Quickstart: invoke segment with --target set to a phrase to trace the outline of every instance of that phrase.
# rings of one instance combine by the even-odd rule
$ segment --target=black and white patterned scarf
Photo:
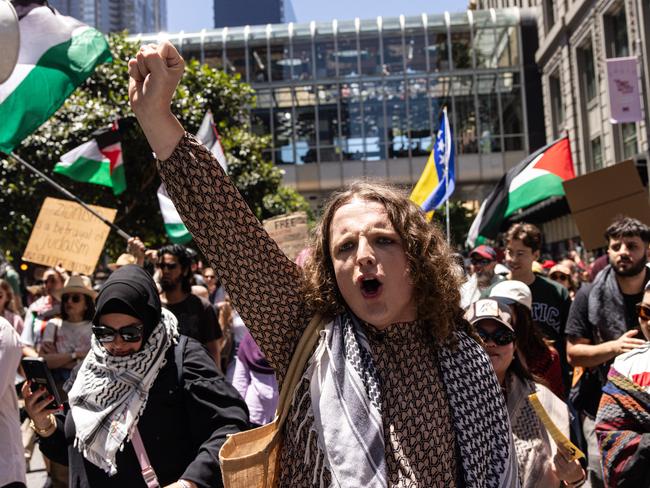
[[[146,405],[149,391],[165,362],[166,351],[178,340],[177,320],[171,312],[163,309],[160,323],[152,332],[140,351],[131,355],[121,357],[109,355],[93,335],[90,351],[78,371],[68,395],[76,431],[75,445],[86,459],[102,469],[112,476],[117,472],[115,457],[117,452],[131,435]]]
[[[323,328],[320,341],[303,376],[310,383],[311,411],[314,421],[312,427],[318,437],[317,444],[324,457],[322,468],[327,468],[331,474],[333,487],[359,486],[385,488],[388,484],[379,377],[373,362],[368,341],[362,328],[353,316],[344,313]],[[459,450],[465,486],[469,488],[519,488],[515,450],[506,405],[489,358],[481,346],[464,332],[456,332],[457,346],[452,348],[445,346],[437,348],[441,376],[446,389]]]
[[[314,419],[313,428],[317,432],[319,449],[324,455],[324,464],[331,474],[333,487],[361,486],[372,488],[382,488],[387,486],[387,470],[385,455],[379,379],[372,358],[368,342],[362,328],[351,315],[344,314],[324,327],[321,333],[322,337],[304,375],[309,379],[312,410]]]

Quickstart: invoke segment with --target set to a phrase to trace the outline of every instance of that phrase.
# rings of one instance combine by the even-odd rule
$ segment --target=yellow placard
[[[274,240],[289,259],[294,260],[300,251],[306,246],[308,238],[308,229],[307,216],[306,212],[294,212],[296,213],[287,214],[269,219],[264,220],[263,224],[265,229]]]
[[[536,393],[533,393],[528,396],[529,401],[551,437],[558,447],[562,448],[571,458],[567,459],[571,462],[581,457],[585,457],[584,453],[567,438],[559,429],[552,420],[538,398]]]
[[[22,258],[23,260],[47,266],[54,266],[60,263],[66,270],[88,275],[93,273],[107,238],[110,228],[76,202],[48,197],[43,203]],[[89,206],[112,223],[118,210],[97,206]]]

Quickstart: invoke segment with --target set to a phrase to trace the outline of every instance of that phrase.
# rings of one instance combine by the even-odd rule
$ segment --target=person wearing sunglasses
[[[461,306],[465,309],[472,303],[481,298],[485,298],[489,293],[490,288],[504,279],[504,277],[495,273],[495,268],[497,264],[497,256],[496,252],[492,247],[485,245],[480,245],[474,249],[469,253],[470,262],[468,279],[461,288]]]
[[[603,389],[596,420],[596,430],[601,456],[605,485],[626,488],[647,486],[650,478],[650,341],[650,285],[646,285],[641,302],[636,305],[636,309],[639,327],[646,341],[642,346],[618,356],[614,361],[608,373],[608,380]]]
[[[530,373],[526,362],[517,345],[518,334],[512,309],[500,299],[488,298],[479,300],[471,305],[466,313],[466,318],[475,329],[491,361],[495,373],[506,399],[508,414],[512,429],[519,470],[519,477],[522,488],[570,486],[579,486],[585,480],[585,474],[578,460],[568,461],[570,454],[555,444],[529,402],[528,395],[536,393],[557,426],[568,438],[569,434],[569,415],[567,406],[546,387],[541,380]]]
[[[575,294],[577,290],[577,286],[574,281],[572,272],[570,268],[563,264],[555,264],[550,270],[548,275],[549,279],[557,283],[561,286],[567,289],[569,295],[572,300],[575,298]]]
[[[45,294],[32,303],[28,308],[25,315],[23,330],[21,334],[21,341],[23,345],[23,351],[24,355],[32,357],[38,355],[36,351],[42,339],[43,327],[48,320],[59,315],[61,310],[60,306],[61,290],[64,284],[64,279],[62,274],[55,268],[49,268],[43,272],[42,278]]]
[[[82,360],[90,349],[92,330],[92,321],[95,311],[94,300],[98,293],[93,289],[90,279],[84,276],[74,275],[67,280],[62,290],[61,301],[61,316],[48,321],[43,332],[43,338],[38,350],[40,356],[44,358],[57,384],[61,386],[69,377],[72,370],[78,362]],[[64,394],[61,388],[59,393]]]
[[[50,400],[41,389],[32,394],[29,385],[23,387],[26,409],[40,438],[41,451],[56,461],[70,466],[70,486],[85,488],[144,486],[141,461],[144,453],[161,487],[186,488],[222,486],[218,452],[227,435],[248,428],[248,413],[245,403],[219,373],[205,348],[197,340],[179,335],[177,320],[171,312],[162,308],[156,285],[150,275],[138,265],[126,265],[115,271],[103,285],[98,295],[92,329],[93,333],[91,349],[73,378],[67,383],[68,403],[62,412],[46,408]],[[140,437],[142,448],[132,441]]]

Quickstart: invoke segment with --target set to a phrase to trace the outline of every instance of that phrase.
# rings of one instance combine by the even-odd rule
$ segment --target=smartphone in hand
[[[44,387],[53,398],[52,402],[46,407],[49,409],[58,409],[62,404],[62,402],[52,375],[43,358],[36,358],[26,357],[22,359],[21,363],[27,379],[30,381],[30,387],[33,392],[37,391],[40,387]]]

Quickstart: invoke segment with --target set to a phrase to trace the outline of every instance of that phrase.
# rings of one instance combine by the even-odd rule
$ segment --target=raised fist
[[[129,82],[129,96],[131,107],[138,118],[145,117],[156,117],[170,112],[170,105],[178,83],[182,76],[184,69],[184,61],[174,46],[168,40],[158,44],[150,44],[142,47],[134,59],[129,60],[128,69],[130,77]]]

